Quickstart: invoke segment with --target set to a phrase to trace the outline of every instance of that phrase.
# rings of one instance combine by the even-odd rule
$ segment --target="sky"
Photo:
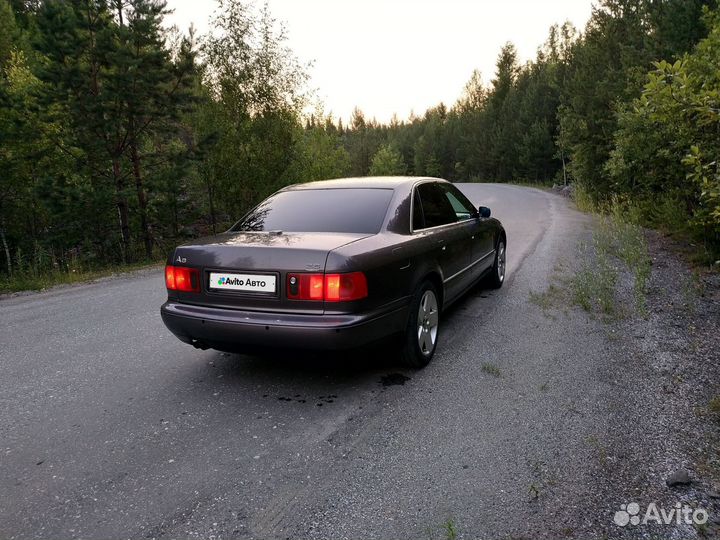
[[[521,63],[534,58],[537,50],[546,39],[551,25],[569,20],[579,29],[583,28],[591,13],[592,0],[269,0],[270,12],[287,28],[288,44],[302,63],[310,63],[311,86],[323,104],[324,112],[347,121],[357,105],[367,116],[387,123],[395,112],[400,119],[407,119],[412,111],[419,116],[428,108],[442,102],[449,106],[457,100],[474,69],[479,69],[486,84],[493,78],[497,56],[503,44],[509,41],[515,43]],[[209,29],[209,18],[217,6],[214,0],[168,0],[168,8],[174,10],[167,20],[185,31],[192,23],[201,34]]]

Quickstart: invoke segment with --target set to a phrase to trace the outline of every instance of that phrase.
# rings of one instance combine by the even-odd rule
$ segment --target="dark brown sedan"
[[[283,347],[325,350],[351,348],[396,335],[402,339],[402,360],[408,365],[421,368],[431,360],[438,342],[441,312],[482,278],[492,287],[500,287],[504,281],[506,238],[504,229],[485,206],[476,209],[452,183],[434,178],[390,177],[346,179],[307,183],[284,188],[261,203],[226,232],[179,246],[170,256],[166,270],[167,302],[160,308],[163,322],[178,338],[199,348],[240,351],[262,347]]]

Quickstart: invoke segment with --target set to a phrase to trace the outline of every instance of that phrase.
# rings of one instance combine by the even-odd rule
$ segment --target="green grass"
[[[647,243],[643,229],[639,226],[624,219],[621,206],[616,205],[611,208],[610,214],[602,223],[595,235],[598,250],[618,259],[624,263],[634,276],[634,298],[637,310],[643,314],[646,310],[646,299],[647,285],[651,272],[651,259],[649,255]]]
[[[685,304],[691,313],[694,313],[696,309],[696,305],[699,297],[704,296],[705,292],[705,285],[699,272],[695,270],[683,281],[682,290],[685,302]]]
[[[453,520],[447,520],[443,525],[445,536],[445,540],[456,540],[457,536],[457,530]]]
[[[720,270],[720,246],[717,241],[717,236],[710,232],[689,214],[680,196],[672,193],[657,194],[655,197],[638,199],[629,194],[616,195],[609,199],[597,202],[581,184],[574,184],[573,199],[578,209],[584,212],[617,217],[623,222],[631,226],[652,228],[678,241],[679,251],[689,263],[714,271]]]
[[[544,291],[538,292],[530,290],[529,295],[530,302],[538,306],[546,311],[550,309],[558,304],[563,295],[563,290],[559,285],[552,284]]]
[[[618,276],[617,271],[611,264],[606,254],[598,251],[595,256],[595,261],[590,261],[587,256],[582,267],[570,280],[571,297],[574,304],[589,312],[598,312],[607,316],[612,316],[617,314],[615,298],[615,290]]]
[[[579,250],[583,261],[582,266],[573,277],[571,281],[572,298],[574,303],[589,312],[596,312],[609,317],[618,317],[623,315],[623,310],[618,301],[617,287],[619,275],[623,269],[630,272],[633,278],[633,294],[635,309],[638,314],[645,315],[647,311],[646,304],[647,288],[651,273],[651,260],[646,239],[642,228],[624,220],[618,206],[603,218],[592,236],[592,246],[580,246]]]
[[[720,395],[719,395],[710,400],[708,407],[708,411],[719,419],[720,419]]]
[[[577,207],[581,211],[591,213],[598,211],[598,208],[591,196],[581,185],[575,185],[573,191],[572,197]]]
[[[538,189],[547,190],[552,187],[552,182],[547,183],[517,180],[515,181],[510,181],[506,183],[513,185],[524,187],[534,188]]]
[[[709,526],[707,523],[695,523],[693,524],[697,532],[698,536],[703,537],[707,537],[710,531]]]
[[[606,321],[621,318],[628,314],[629,309],[619,298],[618,284],[620,275],[629,271],[633,280],[633,295],[635,312],[643,316],[647,313],[646,302],[648,284],[651,274],[651,260],[643,228],[628,221],[620,204],[608,208],[593,232],[590,243],[579,243],[576,256],[580,261],[579,266],[573,271],[562,270],[561,274],[569,274],[568,278],[556,278],[545,291],[529,291],[529,301],[546,311],[564,304],[575,305],[592,314],[600,314]],[[577,203],[592,210],[591,199],[581,192]],[[558,264],[556,270],[562,265]]]
[[[586,438],[586,443],[595,449],[599,461],[603,466],[607,465],[607,461],[608,457],[606,448],[604,447],[596,436],[592,435]]]
[[[482,371],[491,375],[495,377],[500,377],[501,375],[501,371],[498,367],[493,364],[489,363],[483,363],[481,367]]]
[[[0,294],[4,294],[25,291],[37,291],[60,285],[87,282],[117,274],[129,272],[155,267],[159,267],[160,263],[153,263],[144,262],[138,263],[105,267],[100,269],[77,269],[69,271],[57,271],[38,273],[15,274],[11,277],[0,277]]]
[[[574,297],[577,304],[589,311],[596,305],[602,313],[610,315],[617,312],[615,301],[615,291],[618,275],[618,261],[633,274],[633,295],[637,311],[643,315],[646,311],[646,301],[647,285],[651,272],[651,261],[646,240],[642,228],[626,221],[625,222],[617,207],[608,216],[604,217],[593,235],[593,249],[595,260],[586,263],[574,281]]]

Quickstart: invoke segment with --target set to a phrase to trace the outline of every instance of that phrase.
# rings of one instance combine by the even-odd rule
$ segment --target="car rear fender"
[[[408,281],[408,273],[411,267],[399,251],[394,243],[377,235],[331,251],[328,255],[325,268],[326,273],[364,272],[368,286],[368,297],[362,301],[332,304],[325,303],[325,313],[335,313],[366,312],[384,309],[392,310],[404,305],[410,293],[406,285]]]
[[[426,281],[430,281],[435,287],[439,297],[438,302],[440,306],[443,306],[445,295],[445,291],[443,281],[443,273],[437,261],[431,260],[433,261],[418,261],[412,280],[412,292],[414,293],[421,284]]]

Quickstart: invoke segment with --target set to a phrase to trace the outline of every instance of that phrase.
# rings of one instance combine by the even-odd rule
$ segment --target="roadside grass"
[[[457,532],[456,527],[453,520],[447,520],[444,525],[445,540],[456,540],[457,536]]]
[[[36,273],[13,274],[13,276],[0,278],[0,294],[4,294],[25,291],[38,291],[59,285],[87,282],[119,274],[157,267],[162,263],[156,262],[143,262],[131,264],[113,266],[100,269],[75,269],[68,271],[57,270],[48,272]]]
[[[686,306],[691,313],[695,313],[698,298],[704,296],[705,292],[705,285],[699,272],[695,269],[688,278],[686,278],[682,285],[682,291]]]
[[[561,286],[551,283],[546,291],[541,292],[531,291],[529,293],[529,298],[531,302],[546,311],[559,304],[559,302],[562,297],[564,292]]]
[[[599,462],[602,466],[606,466],[607,464],[608,457],[606,448],[604,447],[596,436],[592,435],[586,438],[586,443],[596,450]]]
[[[711,399],[707,407],[709,412],[716,417],[717,420],[720,420],[720,394]]]
[[[482,371],[491,375],[498,378],[501,377],[501,371],[498,367],[493,364],[489,363],[483,363],[481,367]]]
[[[456,524],[453,519],[450,518],[441,524],[426,528],[427,537],[431,540],[457,540],[458,533]]]
[[[554,474],[550,471],[546,462],[538,460],[531,464],[531,471],[533,479],[528,488],[529,502],[534,502],[541,498],[544,493],[557,485],[557,479]]]
[[[617,195],[608,201],[597,202],[582,185],[573,184],[572,198],[579,210],[584,212],[605,215],[620,213],[625,223],[657,230],[677,241],[680,253],[690,264],[712,271],[720,271],[720,251],[718,251],[717,238],[688,215],[681,197],[670,192],[658,194],[654,197],[637,199],[629,195]]]
[[[501,180],[484,179],[476,175],[473,175],[462,181],[470,183],[487,183],[504,184],[547,190],[551,189],[553,185],[553,181],[545,182],[535,182],[528,180],[509,180],[499,179]]]
[[[646,300],[647,286],[651,273],[651,259],[649,255],[648,246],[643,229],[632,221],[628,221],[624,215],[622,206],[617,202],[611,208],[609,216],[604,219],[595,235],[596,247],[596,252],[606,254],[623,262],[632,273],[634,278],[634,297],[636,309],[642,314],[646,314]]]
[[[694,528],[695,528],[698,535],[698,536],[703,537],[708,537],[709,530],[710,532],[709,525],[706,523],[694,523]]]
[[[581,246],[579,250],[583,259],[582,267],[570,278],[570,290],[572,303],[589,312],[596,311],[606,316],[612,316],[616,314],[615,291],[618,276],[617,271],[611,264],[606,254],[602,252],[597,252],[594,261],[591,260],[592,255],[585,246]]]
[[[621,282],[621,274],[630,273],[632,277],[633,308],[636,313],[644,317],[647,313],[646,300],[648,283],[651,273],[651,260],[642,228],[627,221],[619,205],[610,209],[607,215],[602,216],[599,224],[593,232],[589,243],[580,243],[577,248],[578,267],[569,272],[557,272],[565,277],[559,277],[543,291],[529,291],[529,301],[547,311],[568,304],[578,306],[589,313],[599,315],[607,321],[625,317],[630,309],[622,299]]]
[[[589,213],[597,212],[597,207],[590,195],[586,190],[578,188],[580,186],[575,186],[572,197],[578,209],[581,211]]]
[[[538,189],[544,190],[548,190],[552,188],[552,182],[548,183],[527,181],[517,180],[507,182],[508,184],[513,185]]]

